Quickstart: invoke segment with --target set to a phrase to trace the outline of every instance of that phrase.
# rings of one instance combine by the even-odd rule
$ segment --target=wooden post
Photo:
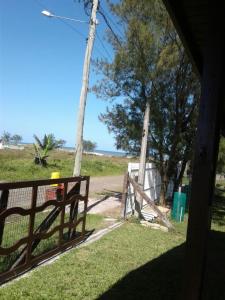
[[[69,223],[73,223],[75,224],[77,220],[78,211],[79,201],[76,197],[75,199],[71,204],[70,208],[70,212]],[[79,181],[78,184],[77,182],[71,191],[68,194],[68,199],[71,192],[72,191],[73,193],[73,195],[78,195],[80,192],[80,187],[81,185]],[[68,233],[68,238],[71,239],[76,232],[76,228],[69,228]]]
[[[126,217],[127,200],[128,184],[128,178],[129,174],[127,173],[125,173],[124,178],[123,185],[123,189],[121,201],[121,217],[125,219]]]
[[[95,31],[97,23],[96,14],[98,7],[98,0],[93,0],[93,4],[91,17],[90,22],[90,27],[85,56],[83,70],[82,86],[81,90],[80,99],[78,119],[77,125],[76,136],[76,143],[75,162],[74,167],[73,176],[79,176],[80,174],[82,157],[83,147],[83,130],[85,111],[86,102],[88,89],[88,85],[90,68],[90,64],[92,51],[95,37]]]
[[[205,45],[202,87],[202,93],[200,103],[200,108],[197,133],[197,137],[193,170],[190,205],[189,208],[189,216],[187,236],[185,265],[184,284],[182,299],[191,300],[202,299],[207,250],[207,240],[211,222],[211,205],[214,193],[216,163],[217,159],[222,111],[222,105],[225,95],[224,78],[224,74],[225,32],[224,4],[220,3],[210,5],[212,9],[209,16],[209,30],[206,32],[207,38]]]

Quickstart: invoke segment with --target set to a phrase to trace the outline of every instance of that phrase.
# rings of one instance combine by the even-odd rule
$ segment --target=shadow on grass
[[[171,299],[175,300],[180,298],[183,283],[182,279],[184,272],[184,262],[185,244],[179,245],[181,246],[176,247],[157,258],[140,267],[130,272],[126,276],[116,283],[107,291],[98,298],[99,300],[138,299],[167,300]],[[209,237],[209,249],[206,270],[206,278],[203,295],[204,295],[203,299],[218,300],[225,299],[225,233],[221,232],[211,231]]]
[[[135,270],[130,272],[107,291],[97,299],[103,300],[108,299],[106,300],[129,299],[151,299],[155,300],[160,299],[179,299],[177,295],[180,293],[181,289],[182,279],[181,281],[182,268],[184,260],[184,244],[183,244],[167,252],[166,253]]]

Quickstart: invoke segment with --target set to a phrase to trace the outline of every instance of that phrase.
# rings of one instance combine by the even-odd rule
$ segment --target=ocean
[[[101,154],[105,156],[109,156],[122,157],[126,157],[126,153],[125,152],[115,151],[98,150],[97,150],[93,150],[95,151],[91,151],[91,153]],[[72,151],[70,152],[74,151],[74,148],[72,147],[63,147],[62,150],[68,151]]]

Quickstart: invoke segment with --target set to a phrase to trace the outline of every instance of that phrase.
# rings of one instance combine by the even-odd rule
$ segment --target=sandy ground
[[[105,194],[109,192],[122,192],[123,181],[123,177],[125,176],[120,175],[122,176],[115,176],[95,177],[91,177],[90,180],[90,188],[89,193],[90,197],[97,196],[95,195],[101,194]]]
[[[104,177],[91,177],[90,182],[90,187],[89,194],[90,196],[88,206],[88,213],[101,214],[105,216],[114,217],[119,217],[121,213],[121,196],[123,181],[123,176],[108,176]]]
[[[107,176],[103,177],[90,177],[89,198],[88,207],[89,213],[102,214],[106,216],[113,216],[120,215],[121,198],[121,194],[123,182],[123,176]],[[31,202],[32,188],[27,188],[25,189],[10,190],[10,193],[8,205],[8,208],[18,206],[16,207],[31,208]],[[45,191],[47,187],[43,186],[44,187],[39,187],[39,191],[37,201],[37,205],[40,205],[45,202]],[[79,209],[82,210],[82,205]]]

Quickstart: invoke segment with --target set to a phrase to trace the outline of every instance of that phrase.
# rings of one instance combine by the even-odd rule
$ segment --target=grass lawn
[[[137,223],[128,222],[92,244],[83,248],[72,250],[53,263],[36,269],[26,277],[0,288],[0,298],[8,300],[27,299],[71,299],[148,299],[177,299],[181,288],[182,276],[184,261],[184,246],[187,215],[184,223],[174,223],[177,231],[168,233],[144,227]],[[204,299],[225,299],[223,270],[225,262],[221,255],[225,253],[225,193],[219,191],[214,204],[212,229],[209,248],[209,263],[207,268],[211,268],[208,273],[206,294]]]
[[[157,257],[180,244],[184,241],[184,236],[180,234],[176,234],[166,233],[145,228],[138,224],[127,223],[120,228],[112,232],[98,241],[84,248],[75,250],[63,256],[57,261],[52,264],[37,269],[27,277],[20,280],[0,289],[0,299],[84,299],[96,299],[110,288],[114,284],[130,272],[157,258]],[[148,280],[151,281],[155,276],[159,277],[159,270],[154,270],[158,273],[154,272]],[[110,295],[104,299],[113,299]],[[169,266],[165,265],[165,270]]]
[[[67,152],[58,150],[50,152],[48,160],[48,167],[44,168],[36,165],[33,163],[34,151],[31,146],[26,146],[25,150],[14,150],[8,149],[0,151],[0,180],[9,181],[26,180],[50,178],[52,171],[60,171],[62,177],[67,177],[72,176],[74,161],[74,153]],[[125,170],[127,170],[127,164],[130,159],[118,157],[102,157],[91,155],[87,155],[83,155],[82,169],[81,171],[82,175],[98,176],[117,175],[124,174]]]
[[[35,300],[54,299],[66,300],[79,299],[104,299],[108,300],[123,299],[178,299],[181,288],[184,263],[184,244],[186,232],[187,214],[183,223],[174,223],[176,231],[167,233],[143,227],[137,222],[127,222],[119,228],[108,234],[101,239],[88,246],[70,251],[51,264],[37,268],[27,276],[0,288],[0,299],[6,300],[29,299]],[[206,283],[204,299],[220,300],[225,299],[224,271],[225,267],[224,255],[225,251],[225,193],[224,186],[216,191],[216,197],[213,207],[213,214],[212,229],[210,233]],[[101,228],[103,220],[98,216],[90,216],[88,229]]]
[[[10,222],[5,224],[3,239],[1,246],[5,248],[13,246],[19,239],[28,235],[29,217],[22,217],[15,219]],[[57,232],[50,237],[50,238],[42,240],[38,246],[33,253],[33,255],[39,255],[57,246],[58,241],[59,237],[59,233]],[[106,227],[106,222],[103,216],[99,215],[94,215],[88,214],[86,218],[86,229],[87,231],[95,229],[95,231]],[[14,251],[11,255],[7,257],[3,256],[0,256],[0,272],[6,271],[11,265],[19,253],[19,251]],[[49,212],[42,213],[42,212],[36,215],[34,228],[37,228],[40,224],[47,216]],[[60,213],[49,230],[50,231],[56,226],[60,224]],[[82,222],[77,227],[77,232],[81,232]],[[65,222],[69,218],[69,214],[65,214]],[[65,230],[65,234],[68,232]]]

